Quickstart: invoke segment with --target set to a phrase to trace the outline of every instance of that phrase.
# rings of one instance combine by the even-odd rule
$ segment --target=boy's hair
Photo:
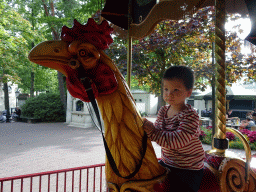
[[[170,66],[165,72],[163,76],[163,80],[168,80],[177,79],[182,80],[185,86],[188,90],[191,89],[193,89],[194,81],[194,73],[189,67],[183,66]]]

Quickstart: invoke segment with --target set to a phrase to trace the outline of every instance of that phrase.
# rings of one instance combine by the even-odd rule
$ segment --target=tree
[[[36,73],[46,73],[44,72],[40,72],[44,70],[49,72],[49,68],[43,68],[29,61],[27,56],[29,52],[33,45],[45,40],[43,32],[39,30],[34,30],[37,26],[38,22],[35,17],[31,17],[34,15],[39,14],[37,8],[36,10],[36,5],[33,4],[33,11],[29,13],[23,12],[29,10],[30,5],[24,5],[21,1],[14,5],[13,2],[8,1],[9,4],[4,3],[6,8],[7,6],[11,13],[5,11],[6,15],[2,18],[9,20],[10,24],[4,24],[2,25],[6,31],[7,30],[12,33],[9,34],[11,38],[24,38],[21,42],[16,41],[14,46],[18,48],[16,52],[7,51],[10,55],[13,61],[13,65],[9,66],[13,74],[9,80],[19,85],[23,92],[29,93],[29,89],[31,97],[34,93],[34,91],[50,91],[47,89],[53,90],[52,87],[50,88],[39,86],[43,84],[47,86],[47,83],[51,83],[49,80],[53,78],[46,78],[41,75],[42,78],[39,80],[40,75]],[[38,84],[33,84],[34,80],[35,79],[31,80],[31,76],[35,76]],[[19,19],[11,16],[12,13],[19,15]],[[16,7],[17,12],[10,6]],[[17,36],[17,34],[25,34],[21,36]],[[12,29],[9,30],[11,23]],[[31,19],[31,22],[30,22],[26,19]],[[27,7],[27,9],[24,8]],[[37,88],[40,87],[40,89]]]
[[[18,82],[19,78],[17,75],[17,62],[19,59],[23,61],[24,57],[26,57],[28,53],[29,49],[27,46],[28,42],[34,35],[31,30],[31,26],[29,22],[22,18],[21,15],[16,12],[4,2],[0,2],[0,12],[1,16],[0,21],[0,53],[3,57],[0,62],[0,74],[3,78],[3,68],[5,71],[5,76],[4,80],[7,81],[7,79],[13,82]]]
[[[58,90],[58,86],[57,71],[41,66],[37,65],[32,67],[35,78],[34,79],[34,90],[36,93],[43,92],[59,92]],[[31,73],[28,73],[28,67],[27,67],[23,65],[21,66],[19,66],[18,76],[22,78],[20,85],[19,83],[19,88],[23,90],[21,91],[24,93],[30,93],[31,91]]]
[[[196,79],[195,88],[203,90],[213,81],[213,76],[215,72],[215,68],[212,64],[212,44],[214,41],[214,7],[207,7],[200,10],[190,18],[188,17],[183,20],[177,21],[163,21],[156,26],[152,34],[144,38],[134,42],[133,49],[133,69],[132,73],[138,80],[140,85],[145,84],[150,85],[150,92],[156,94],[158,97],[158,110],[164,103],[162,98],[161,85],[161,80],[164,72],[169,66],[176,65],[186,65],[190,67],[194,70]],[[226,47],[227,55],[226,59],[227,65],[227,82],[232,83],[242,77],[245,66],[245,60],[241,58],[240,49],[241,51],[241,42],[236,33],[230,32],[226,32]],[[126,60],[126,53],[124,54],[126,47],[115,43],[111,48],[115,50],[109,53],[115,53],[111,56],[116,62],[121,70],[121,71],[125,72],[127,63]],[[125,36],[122,30],[117,30],[115,35],[118,36],[120,31],[121,31],[121,36]],[[117,42],[125,42],[124,39],[114,41]],[[233,16],[233,19],[237,19],[237,16]],[[114,56],[116,51],[118,56]]]
[[[164,72],[170,65],[188,65],[191,67],[195,62],[200,63],[200,57],[203,58],[206,53],[201,51],[201,48],[206,40],[206,36],[200,36],[204,26],[208,21],[206,16],[212,9],[211,7],[200,10],[192,19],[188,18],[180,21],[164,21],[158,24],[151,35],[135,42],[133,46],[133,74],[138,80],[140,85],[144,84],[148,84],[151,92],[158,96],[159,100],[159,108],[163,103],[161,88],[161,80]],[[124,70],[127,64],[126,59],[122,54],[127,47],[122,46],[121,56],[115,59],[122,71]]]
[[[31,1],[23,0],[9,0],[8,2],[16,7],[17,7],[18,12],[22,13],[32,24],[33,22],[33,28],[39,30],[43,31],[43,33],[47,40],[59,40],[62,26],[65,25],[71,27],[75,18],[81,23],[86,22],[88,18],[92,16],[97,10],[101,8],[99,1],[95,0],[91,0],[88,2],[83,2],[75,0],[51,1],[53,0],[29,0]],[[59,90],[61,94],[61,98],[63,103],[66,109],[66,100],[65,77],[60,73],[58,73]],[[35,73],[35,80],[37,75]],[[35,71],[36,71],[33,67],[32,69]]]
[[[0,21],[0,55],[4,56],[0,59],[0,79],[4,84],[5,106],[6,111],[7,109],[7,118],[10,114],[9,109],[8,82],[16,83],[21,80],[17,74],[17,65],[18,67],[17,60],[23,61],[24,56],[28,54],[28,50],[27,46],[28,42],[34,35],[30,28],[30,23],[21,17],[21,15],[16,12],[9,6],[4,2],[0,2],[0,12],[1,16]]]
[[[56,20],[62,20],[64,19],[63,15],[67,16],[65,18],[68,16],[70,16],[68,18],[73,20],[74,15],[72,13],[73,10],[78,8],[79,4],[77,1],[73,0],[67,0],[62,2],[64,3],[54,4],[55,3],[51,0],[49,2],[49,4],[47,4],[45,0],[42,0],[43,8],[44,6],[45,15],[49,18],[49,22],[48,23],[50,29],[51,27],[52,35],[54,40],[58,40],[60,39],[58,31],[59,29],[60,31],[61,27],[55,27],[56,25]],[[56,72],[58,73],[59,89],[61,97],[61,99],[64,105],[65,109],[67,108],[66,99],[66,91],[64,88],[64,83],[63,76],[60,72]],[[95,11],[97,10],[95,9],[94,9]]]

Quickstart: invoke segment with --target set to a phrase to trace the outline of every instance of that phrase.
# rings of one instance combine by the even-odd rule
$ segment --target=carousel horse
[[[34,47],[29,54],[29,59],[34,63],[57,70],[66,76],[67,88],[71,95],[86,102],[91,102],[95,98],[104,122],[105,134],[104,142],[107,154],[106,163],[106,179],[109,191],[137,191],[141,192],[154,191],[177,191],[177,186],[168,186],[168,176],[169,172],[159,164],[150,140],[147,138],[143,128],[143,120],[136,108],[135,102],[123,76],[110,58],[102,51],[107,48],[113,41],[110,35],[113,29],[108,25],[107,20],[98,25],[93,19],[89,19],[87,25],[82,25],[75,20],[73,28],[62,27],[61,40],[43,42]],[[255,191],[255,185],[256,175],[252,169],[249,169],[249,177],[246,179],[246,164],[245,160],[220,157],[214,155],[206,154],[204,171],[204,175],[200,189],[201,192],[218,191]]]

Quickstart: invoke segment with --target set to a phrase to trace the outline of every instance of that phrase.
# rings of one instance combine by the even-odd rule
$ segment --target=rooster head
[[[86,25],[81,25],[78,21],[74,20],[74,24],[72,28],[69,28],[65,26],[62,27],[61,40],[47,41],[40,43],[31,50],[28,57],[33,62],[43,66],[57,70],[67,77],[67,87],[72,96],[76,97],[84,101],[88,101],[87,96],[82,84],[79,79],[81,74],[81,69],[83,69],[84,75],[92,80],[92,86],[95,96],[102,94],[107,94],[114,91],[117,86],[117,83],[113,71],[101,61],[101,52],[109,46],[113,41],[110,35],[113,30],[105,20],[99,25],[92,19],[90,18]]]

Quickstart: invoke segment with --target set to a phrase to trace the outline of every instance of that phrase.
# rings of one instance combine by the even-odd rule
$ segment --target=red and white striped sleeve
[[[154,134],[153,133],[157,131],[155,130],[159,130],[162,129],[164,125],[163,124],[164,120],[163,119],[166,112],[166,106],[162,106],[158,112],[158,113],[155,123],[151,123],[153,122],[146,120],[148,119],[144,119],[144,129],[148,137],[153,141],[154,141],[154,138],[150,136],[154,136]]]
[[[175,128],[177,129],[172,131],[167,129],[161,129],[163,125],[163,119],[165,114],[165,110],[163,108],[162,111],[159,111],[159,116],[155,124],[155,127],[151,126],[150,125],[151,129],[145,129],[146,132],[148,136],[153,141],[154,141],[161,146],[166,148],[173,149],[178,149],[182,148],[190,143],[192,139],[199,136],[199,128],[198,130],[199,122],[199,118],[198,114],[193,111],[188,112],[190,113],[182,114],[184,116],[179,118],[181,119],[181,120],[177,126],[179,126]]]
[[[154,123],[155,128],[158,129],[162,129],[164,125],[164,117],[166,114],[167,109],[168,111],[168,106],[163,106],[159,109],[158,114],[156,120]]]

